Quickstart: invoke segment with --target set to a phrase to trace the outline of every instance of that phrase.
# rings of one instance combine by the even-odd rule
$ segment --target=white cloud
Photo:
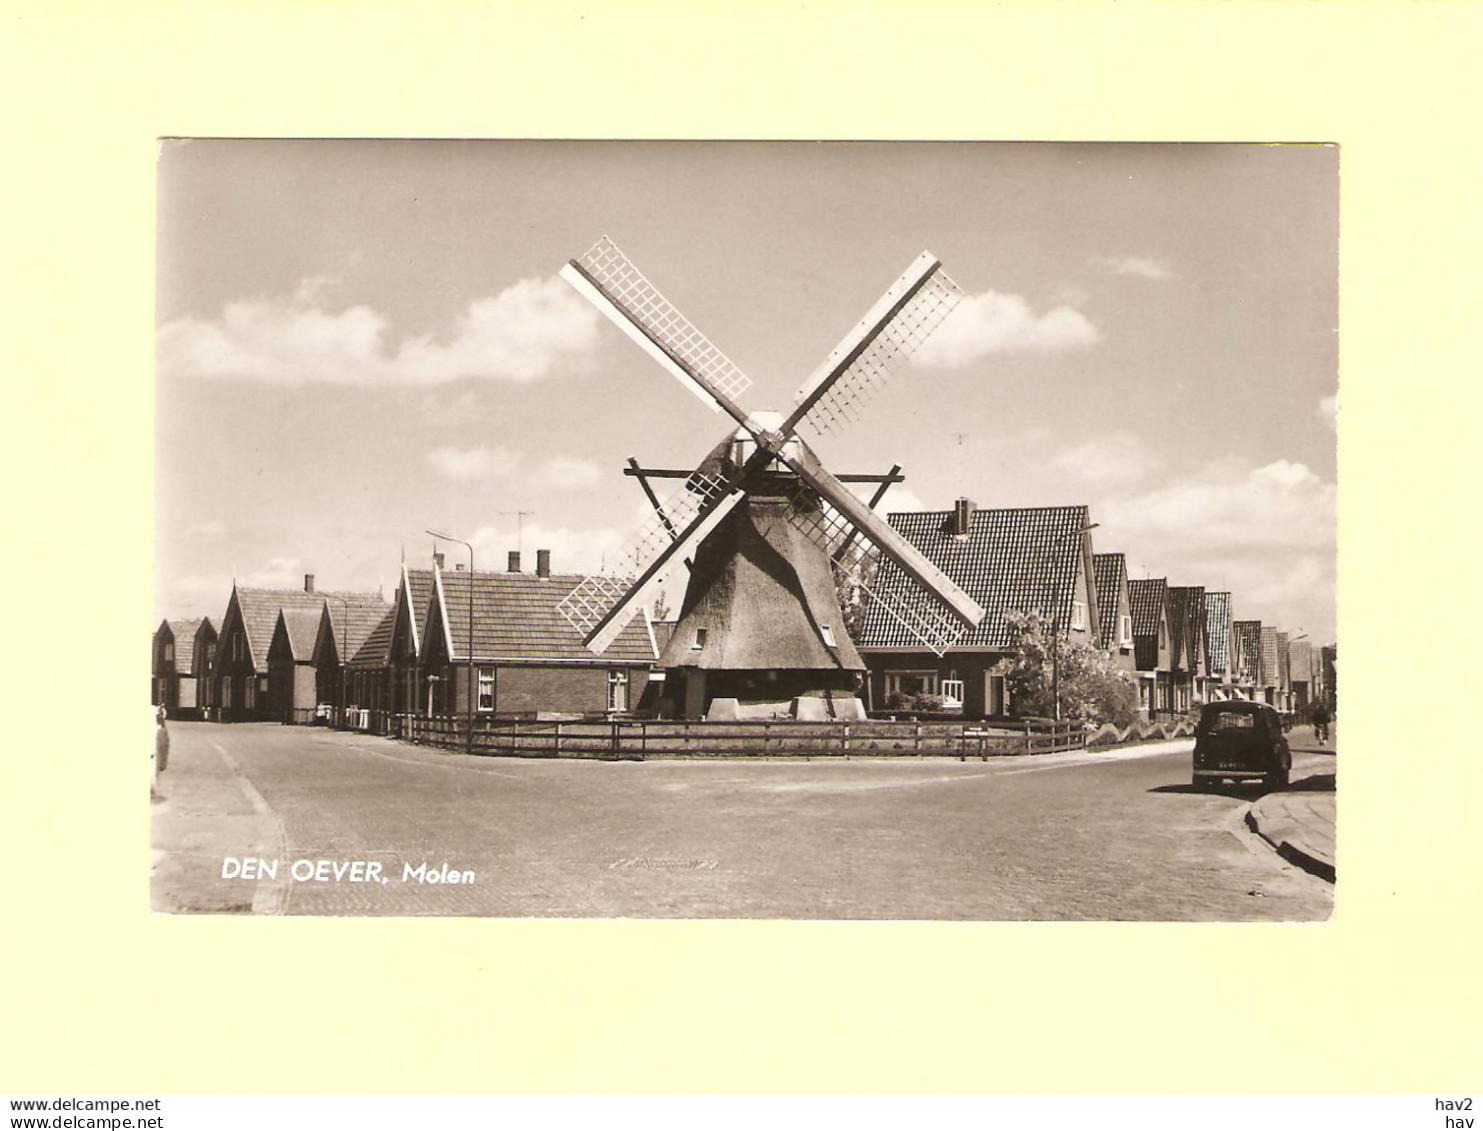
[[[1161,458],[1147,448],[1137,436],[1124,430],[1065,449],[1051,459],[1051,463],[1074,480],[1108,487],[1129,486],[1143,479],[1163,463]]]
[[[1134,576],[1167,576],[1172,584],[1230,590],[1237,619],[1258,619],[1294,632],[1301,626],[1318,639],[1333,639],[1335,602],[1336,486],[1301,463],[1282,459],[1260,466],[1233,459],[1218,461],[1182,481],[1140,493],[1115,495],[1093,506],[1093,518],[1102,524],[1096,535],[1098,549],[1126,552]]]
[[[431,385],[464,378],[528,381],[548,376],[559,364],[580,364],[596,340],[598,314],[559,278],[521,280],[497,295],[474,300],[456,324],[454,336],[444,343],[426,335],[403,340],[393,351],[384,340],[387,320],[369,306],[357,305],[335,312],[325,309],[326,277],[304,279],[291,299],[260,298],[229,303],[216,320],[180,319],[161,327],[157,336],[157,369],[162,376],[247,379],[289,384],[315,382],[360,385]]]
[[[1175,273],[1165,264],[1157,260],[1140,256],[1128,256],[1112,257],[1096,256],[1090,260],[1094,266],[1116,275],[1133,277],[1157,281],[1169,280],[1175,277]]]
[[[1023,297],[990,291],[964,298],[914,356],[918,364],[960,367],[992,354],[1047,353],[1087,347],[1099,339],[1098,331],[1083,314],[1062,304],[1038,316]]]
[[[1337,426],[1338,396],[1334,394],[1323,398],[1319,401],[1318,408],[1319,415],[1332,426]]]
[[[521,462],[521,455],[517,452],[502,448],[475,447],[464,449],[449,447],[439,447],[427,453],[427,460],[440,474],[455,480],[464,481],[496,477],[508,474]]]
[[[1304,464],[1281,460],[1254,469],[1229,460],[1208,466],[1202,474],[1138,495],[1112,499],[1103,503],[1104,525],[1117,529],[1120,537],[1156,539],[1201,546],[1209,550],[1267,547],[1327,547],[1335,542],[1336,485],[1320,479]]]
[[[542,465],[539,475],[544,484],[560,489],[575,490],[597,486],[603,480],[602,470],[596,462],[587,459],[563,456],[550,458]]]

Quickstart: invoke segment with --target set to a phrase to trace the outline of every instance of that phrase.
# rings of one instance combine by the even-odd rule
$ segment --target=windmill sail
[[[824,434],[856,419],[865,403],[927,339],[963,298],[963,293],[930,252],[924,251],[828,356],[796,393],[797,405],[785,428],[806,421],[817,431]]]
[[[562,276],[713,411],[738,398],[750,387],[750,379],[716,346],[665,298],[609,238],[604,235],[592,248],[560,270]]]

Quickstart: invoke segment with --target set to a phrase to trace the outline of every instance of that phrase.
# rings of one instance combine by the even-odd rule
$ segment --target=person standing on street
[[[1327,744],[1329,736],[1330,713],[1325,703],[1320,699],[1314,705],[1311,715],[1317,741],[1322,744]]]

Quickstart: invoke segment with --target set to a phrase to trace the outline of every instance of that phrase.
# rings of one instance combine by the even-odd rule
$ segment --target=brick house
[[[391,612],[382,618],[352,654],[346,675],[346,707],[396,714],[426,714],[431,712],[430,688],[422,663],[427,627],[434,591],[434,570],[412,569],[403,562]],[[434,555],[436,566],[441,567],[442,555]]]
[[[152,649],[152,705],[165,706],[168,717],[178,717],[183,714],[194,714],[197,704],[197,687],[193,672],[196,633],[203,621],[197,620],[166,620],[161,622],[153,636]]]
[[[1132,611],[1136,669],[1139,677],[1139,708],[1148,718],[1173,712],[1173,652],[1170,628],[1166,578],[1152,579],[1133,579],[1129,581],[1130,607]]]
[[[348,704],[349,678],[349,663],[376,630],[386,621],[388,638],[391,630],[389,620],[396,606],[378,598],[373,601],[357,601],[331,597],[326,599],[315,635],[312,653],[312,664],[315,678],[314,705],[332,708],[337,714]]]
[[[1169,623],[1171,638],[1172,669],[1175,713],[1190,711],[1197,698],[1202,699],[1209,676],[1205,639],[1205,604],[1203,586],[1168,586]]]
[[[268,674],[267,701],[267,716],[280,722],[308,722],[315,706],[316,689],[314,647],[323,613],[323,602],[319,608],[286,608],[280,610],[267,653]]]
[[[1093,555],[1094,571],[1094,586],[1098,608],[1098,647],[1110,656],[1121,670],[1132,672],[1137,671],[1131,610],[1131,602],[1125,556],[1120,553],[1099,553]]]
[[[315,592],[313,574],[307,574],[304,590],[257,589],[234,586],[222,624],[212,676],[216,714],[220,721],[264,720],[274,717],[270,712],[268,653],[281,612],[286,609],[321,611],[326,595]],[[375,594],[335,594],[351,599],[374,600]]]
[[[1209,683],[1205,700],[1236,698],[1234,653],[1236,646],[1233,624],[1231,593],[1224,591],[1207,591],[1205,595],[1206,621],[1206,638],[1208,650]]]
[[[443,571],[435,562],[432,593],[419,661],[428,683],[432,714],[459,716],[469,708],[470,600],[473,606],[473,666],[477,685],[474,709],[481,714],[526,717],[548,715],[625,713],[636,707],[659,657],[646,609],[634,617],[605,652],[596,655],[584,646],[582,636],[556,608],[584,579],[581,575],[553,575],[549,569],[549,551],[539,551],[536,573],[519,572],[518,554],[511,553],[508,572]]]
[[[964,498],[950,511],[891,513],[888,522],[987,611],[984,620],[939,657],[875,603],[867,603],[856,645],[867,667],[866,706],[879,711],[896,697],[930,693],[961,704],[965,718],[1003,717],[1012,710],[1001,665],[1015,656],[1007,614],[1040,611],[1048,634],[1059,631],[1061,638],[1097,646],[1100,636],[1100,614],[1095,591],[1094,558],[1086,506],[1003,509],[980,509]],[[878,587],[906,584],[900,570],[887,558],[872,584]]]

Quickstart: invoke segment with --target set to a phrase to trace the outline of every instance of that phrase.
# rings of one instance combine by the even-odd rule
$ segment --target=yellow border
[[[1429,1091],[1476,1082],[1481,1047],[1475,828],[1483,761],[1472,748],[1473,466],[1449,426],[1478,420],[1476,266],[1483,258],[1478,216],[1478,4],[1312,3],[638,3],[600,5],[211,2],[97,4],[12,0],[0,18],[0,90],[7,108],[4,378],[8,411],[6,729],[0,777],[6,924],[0,935],[0,1087],[36,1092],[519,1090]],[[150,618],[152,143],[161,134],[1315,140],[1342,143],[1341,624],[1345,755],[1338,915],[1327,925],[1288,926],[242,920],[148,915],[139,663]],[[1209,974],[1237,967],[1262,973],[1238,980]]]

